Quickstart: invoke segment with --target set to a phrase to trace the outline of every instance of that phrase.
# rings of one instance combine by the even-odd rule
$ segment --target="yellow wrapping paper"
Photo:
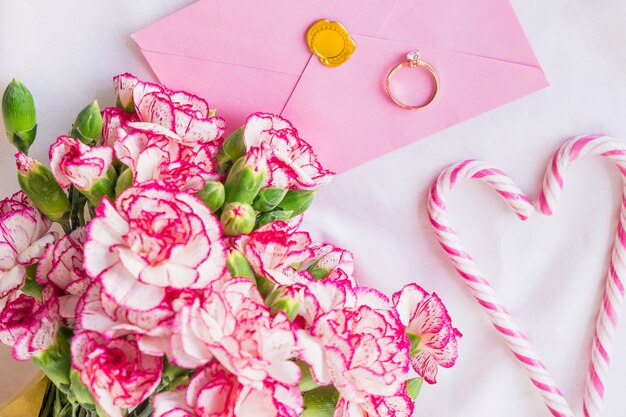
[[[4,404],[0,404],[0,417],[35,417],[38,415],[46,389],[48,385],[49,381],[40,374],[35,377],[15,398]]]

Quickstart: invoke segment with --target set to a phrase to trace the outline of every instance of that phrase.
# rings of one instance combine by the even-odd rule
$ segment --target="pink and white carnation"
[[[183,91],[174,91],[160,85],[142,81],[130,74],[126,73],[114,77],[114,85],[118,98],[123,106],[127,109],[131,96],[138,119],[142,122],[159,125],[173,132],[186,143],[208,142],[217,141],[222,137],[225,127],[224,119],[214,116],[207,102],[201,98]]]
[[[267,384],[272,385],[279,384],[286,387],[297,387],[300,380],[300,369],[292,360],[297,354],[296,336],[291,324],[283,313],[271,316],[270,311],[253,282],[248,279],[233,279],[225,283],[219,290],[208,293],[203,301],[197,300],[192,304],[181,308],[175,327],[176,336],[173,342],[173,355],[176,363],[184,367],[196,367],[207,363],[215,358],[244,385],[260,390]]]
[[[84,227],[80,227],[60,239],[53,244],[49,245],[40,260],[37,269],[37,282],[41,285],[54,285],[67,294],[60,297],[60,313],[63,318],[74,318],[76,304],[91,282],[83,267],[83,247],[86,237],[86,231]]]
[[[345,400],[357,403],[364,403],[369,396],[389,396],[398,392],[407,378],[409,342],[397,314],[385,302],[385,297],[373,290],[355,294],[350,287],[333,281],[322,281],[316,283],[315,303],[304,308],[310,310],[319,309],[316,315],[314,311],[308,311],[309,320],[314,319],[309,331],[299,331],[298,336],[303,360],[311,365],[313,376],[319,384],[333,383]],[[309,298],[306,302],[310,303],[314,300]]]
[[[58,330],[60,325],[59,306],[58,298],[51,287],[47,287],[42,290],[41,302],[33,297],[22,294],[12,296],[0,312],[0,342],[12,347],[12,355],[16,360],[25,361],[36,357],[55,344]]]
[[[248,235],[243,235],[236,241],[234,246],[245,255],[256,274],[268,278],[281,285],[289,285],[299,282],[305,282],[310,279],[310,273],[294,269],[293,265],[297,265],[313,256],[313,251],[310,247],[311,241],[308,233],[294,231],[286,222],[278,221],[262,227]]]
[[[363,402],[359,403],[349,401],[344,398],[340,398],[335,411],[333,417],[408,417],[413,415],[414,407],[414,403],[406,391],[406,389],[402,389],[396,394],[389,396],[368,396]]]
[[[394,294],[392,298],[395,306],[410,338],[417,341],[416,346],[412,345],[411,364],[414,370],[430,384],[435,384],[439,366],[448,368],[454,365],[458,356],[458,340],[462,335],[452,324],[451,319],[444,304],[435,293],[429,294],[416,284],[408,284],[400,291]]]
[[[47,245],[55,240],[54,234],[49,232],[50,222],[36,209],[32,205],[24,193],[20,191],[11,197],[0,201],[0,300],[19,290],[24,284],[26,276],[26,266],[36,263],[44,252]],[[2,305],[9,300],[0,301],[0,312]]]
[[[303,411],[302,396],[297,388],[288,389],[279,385],[271,386],[258,390],[241,384],[234,375],[222,367],[217,361],[213,361],[199,372],[195,374],[188,386],[180,387],[174,391],[156,395],[154,399],[154,417],[296,417]]]
[[[163,364],[162,358],[148,355],[141,352],[133,339],[120,339],[108,340],[92,332],[83,332],[74,336],[71,343],[72,367],[80,372],[80,380],[90,391],[98,405],[108,417],[122,417],[126,415],[126,410],[134,408],[150,396],[160,383]]]
[[[128,124],[137,121],[137,115],[125,112],[123,109],[116,107],[108,107],[103,110],[102,115],[103,122],[102,129],[102,139],[103,137],[102,145],[113,148],[114,145],[119,136],[119,129]]]
[[[266,182],[266,186],[297,189],[312,189],[328,183],[335,174],[323,168],[309,144],[299,137],[297,130],[286,120],[279,116],[267,113],[253,113],[247,120],[244,130],[244,139],[247,149],[256,147],[261,149],[266,155],[270,171]]]
[[[82,143],[78,140],[65,136],[60,136],[50,148],[49,153],[51,169],[57,182],[64,188],[68,188],[72,184],[80,189],[90,189],[98,179],[105,177],[113,161],[113,150],[106,146],[97,146],[91,147]]]
[[[339,248],[331,244],[321,243],[315,243],[309,246],[313,252],[313,256],[309,259],[301,264],[299,269],[306,269],[313,272],[314,278],[319,279],[314,273],[323,273],[324,279],[335,281],[345,281],[352,286],[357,286],[356,281],[353,276],[354,270],[354,255],[350,252],[344,249]]]
[[[214,171],[214,165],[213,160],[216,149],[211,148],[208,144],[200,143],[192,147],[182,142],[174,135],[169,132],[158,133],[154,131],[146,131],[133,128],[131,123],[124,129],[119,129],[118,138],[114,145],[117,158],[132,170],[134,185],[153,180],[157,180],[166,187],[181,191],[196,192],[203,188],[207,180],[214,180],[218,178]]]
[[[130,335],[135,335],[140,351],[155,356],[170,355],[170,342],[177,305],[185,299],[185,293],[181,294],[177,297],[172,293],[169,298],[174,296],[173,300],[167,300],[149,312],[130,310],[118,304],[102,291],[101,283],[92,283],[78,302],[76,313],[76,322],[75,327],[81,330],[95,331],[108,339],[118,338]]]
[[[89,276],[102,284],[103,291],[117,303],[131,310],[146,311],[159,307],[171,291],[186,289],[205,289],[222,276],[225,270],[226,254],[219,221],[203,203],[191,194],[171,191],[154,184],[147,183],[140,186],[130,188],[118,196],[114,205],[105,198],[88,226],[84,254],[84,266]]]

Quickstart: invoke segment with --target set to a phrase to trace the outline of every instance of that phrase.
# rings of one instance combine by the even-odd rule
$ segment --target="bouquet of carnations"
[[[298,230],[303,212],[311,205],[315,190],[334,176],[320,165],[314,152],[289,122],[274,114],[251,114],[245,125],[224,138],[225,121],[201,98],[122,74],[113,79],[118,105],[100,111],[97,101],[87,106],[78,115],[68,135],[58,137],[49,149],[50,169],[27,155],[37,129],[33,97],[24,85],[13,79],[3,96],[3,117],[8,138],[17,148],[17,174],[22,191],[0,202],[0,341],[12,347],[14,359],[35,362],[51,381],[39,416],[271,417],[280,416],[328,417],[410,416],[422,382],[435,383],[438,368],[455,364],[459,334],[440,299],[412,283],[390,297],[356,282],[352,253],[329,244],[313,243],[308,233]]]

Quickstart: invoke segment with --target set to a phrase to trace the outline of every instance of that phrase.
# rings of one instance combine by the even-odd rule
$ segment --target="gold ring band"
[[[407,60],[397,65],[391,70],[387,76],[385,86],[385,90],[389,98],[397,105],[402,108],[410,110],[415,110],[425,108],[434,102],[438,95],[440,87],[440,83],[438,74],[432,66],[426,62],[420,59],[420,55],[419,51],[412,51],[407,54]],[[425,103],[418,105],[408,105],[399,101],[392,93],[390,87],[390,82],[394,74],[401,69],[406,67],[413,68],[421,67],[427,70],[432,76],[435,82],[435,90],[431,96]]]

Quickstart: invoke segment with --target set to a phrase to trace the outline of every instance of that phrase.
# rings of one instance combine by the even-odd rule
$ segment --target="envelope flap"
[[[133,38],[143,50],[206,60],[221,63],[234,64],[290,74],[300,74],[311,55],[305,41],[306,31],[313,22],[321,18],[338,21],[345,25],[351,33],[377,34],[383,27],[397,0],[365,0],[351,1],[321,0],[311,1],[273,0],[264,2],[237,0],[202,0],[133,34]]]
[[[516,15],[508,0],[482,0],[478,1],[456,0],[399,0],[381,32],[381,37],[406,42],[414,42],[416,48],[427,46],[517,63],[536,67],[540,67]]]

